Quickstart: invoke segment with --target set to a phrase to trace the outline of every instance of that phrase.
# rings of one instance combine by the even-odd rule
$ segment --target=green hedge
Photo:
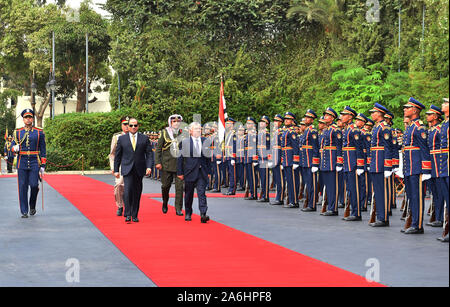
[[[65,167],[58,167],[70,165],[84,154],[84,169],[109,169],[109,154],[112,135],[120,131],[120,118],[124,116],[129,116],[137,118],[141,124],[140,131],[158,130],[165,126],[166,119],[156,119],[151,109],[137,108],[132,109],[123,109],[107,113],[71,113],[56,116],[53,120],[49,119],[45,120],[45,127],[44,131],[46,136],[48,165],[47,166],[47,171],[70,170],[82,170],[82,165],[81,161],[71,166]]]

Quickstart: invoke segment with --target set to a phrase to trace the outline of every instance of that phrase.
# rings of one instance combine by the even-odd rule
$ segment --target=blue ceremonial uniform
[[[276,188],[276,196],[274,204],[280,205],[284,201],[285,193],[285,182],[282,168],[281,167],[281,160],[282,152],[281,147],[282,137],[284,129],[281,127],[273,131],[271,138],[271,145],[272,151],[268,158],[272,163],[272,171]],[[274,119],[282,122],[284,119],[282,116],[277,114]]]
[[[313,125],[309,125],[306,129],[303,135],[303,140],[301,160],[301,165],[303,168],[303,173],[305,181],[307,191],[308,195],[308,206],[312,209],[316,209],[318,184],[318,171],[312,172],[312,167],[319,168],[320,161],[319,150],[319,138],[317,130],[315,129]]]
[[[442,122],[440,130],[440,150],[441,150],[439,167],[440,185],[441,191],[447,205],[447,211],[450,202],[449,201],[449,122],[448,118]]]
[[[338,210],[337,206],[338,198],[338,173],[336,170],[337,167],[342,167],[343,160],[342,153],[342,134],[339,128],[335,124],[331,124],[328,128],[324,129],[321,141],[321,150],[320,167],[321,175],[323,178],[323,182],[326,188],[326,193],[328,201],[328,207],[327,211],[337,214]]]
[[[404,173],[405,179],[410,195],[410,205],[412,217],[412,222],[411,226],[420,230],[423,229],[423,216],[425,196],[425,186],[422,181],[421,174],[431,174],[431,163],[430,154],[427,142],[428,139],[427,130],[425,126],[418,118],[413,120],[409,127],[405,130],[404,157]]]
[[[351,208],[351,216],[361,217],[360,189],[361,185],[359,184],[360,178],[357,174],[356,170],[358,169],[363,171],[365,164],[363,139],[361,135],[361,131],[352,122],[344,129],[343,138],[343,144],[342,144],[344,172],[346,173],[347,181],[347,189],[349,192]]]
[[[439,168],[441,152],[441,139],[440,141],[441,133],[441,125],[436,125],[430,128],[428,136],[428,146],[430,151],[431,165],[431,173],[430,186],[433,197],[433,201],[435,206],[435,217],[437,221],[443,222],[444,208],[444,198],[442,192],[440,188],[441,184],[441,178],[439,175]]]
[[[286,127],[283,132],[281,139],[282,158],[282,164],[286,182],[288,191],[288,198],[290,207],[298,205],[298,194],[296,178],[294,171],[294,165],[299,166],[299,153],[298,136],[292,127]]]
[[[46,161],[46,150],[45,135],[42,129],[34,127],[29,129],[25,128],[21,128],[14,131],[12,146],[19,145],[19,150],[17,154],[18,183],[19,187],[19,196],[20,208],[22,215],[27,215],[29,210],[35,210],[39,188],[39,172],[41,167],[45,169]],[[28,200],[28,191],[31,188],[30,196]]]
[[[234,195],[236,191],[236,138],[235,131],[231,130],[226,133],[224,142],[224,160],[225,166],[228,170],[229,187],[227,195]]]
[[[260,182],[261,186],[260,199],[267,200],[269,199],[269,180],[270,182],[269,173],[269,169],[268,164],[270,152],[270,134],[266,127],[258,132],[258,149],[257,153],[259,166]]]
[[[257,154],[257,134],[255,130],[249,130],[245,138],[245,158],[246,174],[247,180],[249,187],[249,195],[250,193],[249,199],[257,199],[256,194],[257,196],[257,167],[252,163],[257,163],[258,159]]]

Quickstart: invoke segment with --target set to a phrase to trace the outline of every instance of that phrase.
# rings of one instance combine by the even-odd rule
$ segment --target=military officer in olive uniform
[[[162,186],[161,186],[163,202],[162,210],[164,214],[167,213],[168,209],[169,193],[173,180],[175,180],[175,203],[176,215],[183,216],[182,210],[183,204],[183,181],[177,177],[177,163],[178,137],[181,137],[182,131],[179,127],[183,116],[175,114],[170,116],[168,120],[169,126],[162,130],[156,147],[155,156],[155,160],[156,168],[161,171],[161,180]]]
[[[35,215],[36,209],[37,196],[39,191],[39,180],[42,180],[46,164],[46,150],[45,135],[42,129],[33,126],[34,113],[32,109],[26,109],[21,112],[25,126],[14,131],[12,145],[13,150],[17,155],[18,184],[19,194],[20,210],[23,218],[28,218],[28,211],[31,215]],[[29,199],[28,196],[29,187],[31,189]]]

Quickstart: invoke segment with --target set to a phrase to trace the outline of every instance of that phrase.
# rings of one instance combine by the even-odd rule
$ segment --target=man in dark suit
[[[129,121],[129,132],[123,135],[118,138],[114,162],[114,172],[116,178],[120,178],[119,169],[121,166],[121,173],[124,179],[124,192],[123,197],[125,208],[124,216],[126,217],[126,222],[134,221],[132,222],[139,222],[138,215],[140,200],[143,186],[142,182],[144,175],[150,175],[153,162],[152,152],[148,137],[138,132],[139,125],[137,119],[131,118]]]
[[[194,195],[194,189],[197,188],[199,207],[201,218],[201,222],[205,223],[209,220],[209,216],[206,215],[207,209],[207,202],[205,193],[208,182],[208,177],[211,173],[209,158],[209,145],[202,146],[206,139],[201,137],[201,125],[195,121],[189,127],[190,137],[183,140],[179,145],[180,151],[180,155],[177,161],[177,175],[180,180],[184,180],[185,186],[185,221],[191,221],[193,197]]]

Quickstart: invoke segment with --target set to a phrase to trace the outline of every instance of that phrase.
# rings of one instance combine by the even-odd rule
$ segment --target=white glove
[[[18,153],[20,149],[19,145],[15,145],[14,147],[13,145],[13,151],[17,153],[17,151]]]
[[[342,171],[342,167],[341,166],[337,166],[336,169],[337,173],[338,172]]]
[[[359,176],[364,173],[364,170],[362,169],[357,169],[356,172],[358,176]]]
[[[280,165],[280,169],[283,170],[283,165]]]
[[[370,167],[367,167],[367,171],[370,171]]]
[[[393,173],[397,173],[399,169],[400,168],[394,168],[393,171]]]
[[[318,167],[312,167],[311,170],[312,173],[314,173],[318,171]]]
[[[384,177],[387,178],[391,176],[392,175],[392,171],[384,171]]]
[[[231,160],[231,165],[235,165],[235,160]]]
[[[300,166],[298,164],[294,164],[293,167],[294,171],[295,170]]]
[[[253,162],[253,166],[256,166],[260,163],[257,162]]]
[[[422,182],[427,180],[431,179],[431,174],[422,174]]]
[[[268,167],[271,168],[273,167],[273,162],[268,162]]]
[[[217,160],[219,161],[216,161],[217,165],[221,164],[221,161]]]
[[[39,171],[39,172],[41,176],[42,177],[44,173],[45,169],[44,167],[41,167]]]

